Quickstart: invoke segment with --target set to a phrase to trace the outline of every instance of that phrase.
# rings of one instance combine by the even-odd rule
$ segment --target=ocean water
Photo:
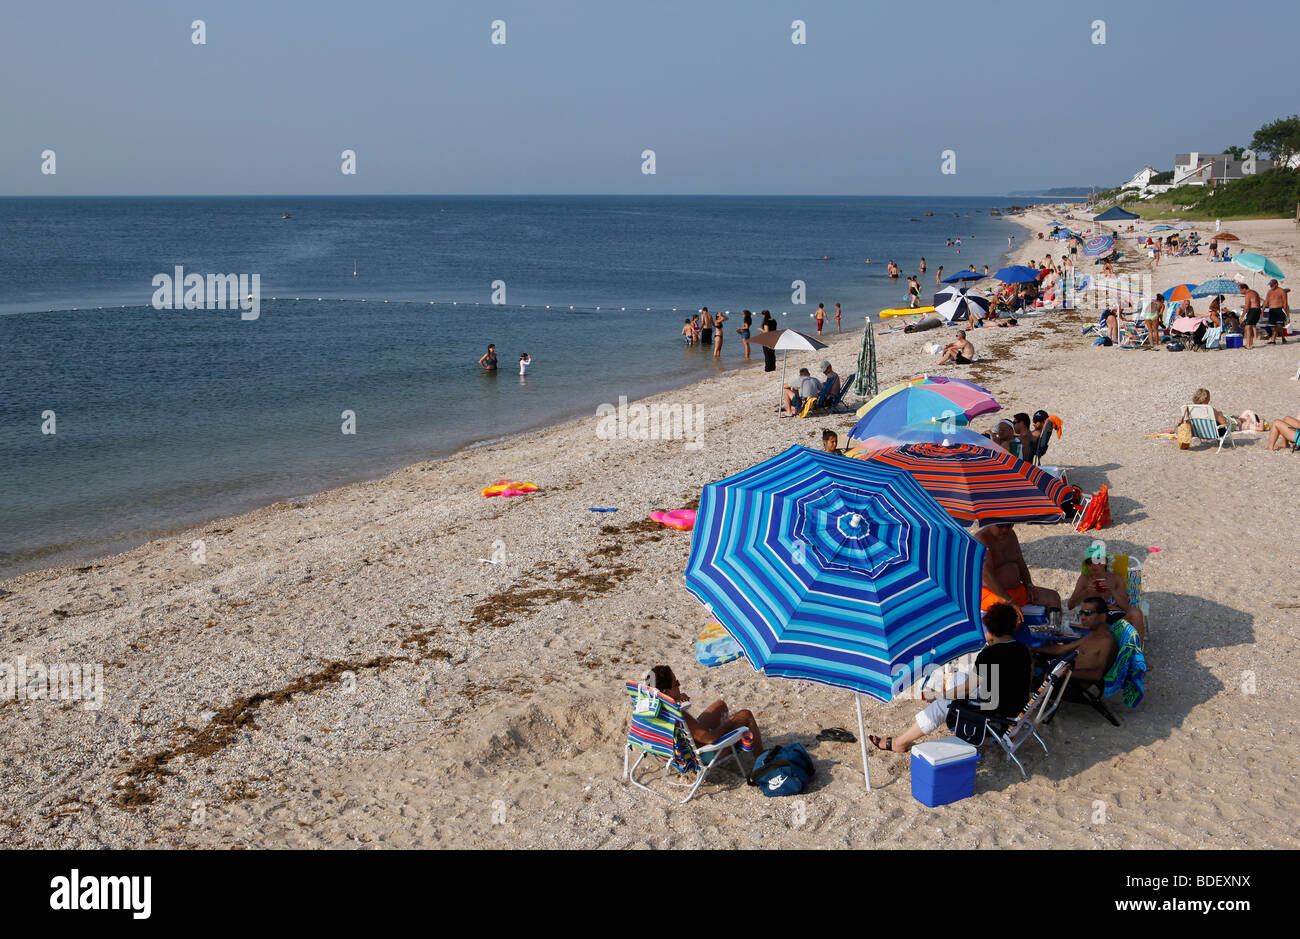
[[[884,275],[891,257],[909,274],[927,257],[923,288],[932,293],[935,268],[997,267],[1009,235],[1023,230],[987,213],[1009,199],[914,197],[261,197],[0,199],[0,493],[0,576],[126,547],[179,526],[383,473],[403,464],[584,414],[625,394],[632,399],[730,369],[762,366],[760,349],[747,367],[735,329],[741,308],[772,310],[781,324],[810,331],[816,303],[843,304],[845,330],[861,328],[865,314],[905,303],[906,284]],[[154,310],[154,277],[180,265],[186,273],[260,275],[260,316],[245,321],[238,310]],[[721,362],[680,342],[681,321],[701,306],[732,311]],[[496,342],[501,370],[486,375],[475,364],[489,342]],[[527,379],[518,376],[518,357],[525,350],[534,357]],[[806,304],[791,303],[794,280],[806,282]],[[356,434],[342,434],[342,412],[354,411]],[[492,304],[495,281],[504,282],[505,304]],[[961,255],[944,243],[962,237]]]

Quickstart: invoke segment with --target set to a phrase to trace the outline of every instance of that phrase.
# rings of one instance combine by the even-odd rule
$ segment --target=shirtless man
[[[1104,545],[1096,541],[1085,552],[1085,566],[1067,603],[1071,610],[1088,597],[1095,596],[1103,598],[1108,605],[1108,618],[1117,619],[1121,616],[1133,624],[1141,639],[1145,642],[1145,626],[1140,610],[1130,604],[1126,583],[1120,575],[1109,567]]]
[[[941,365],[952,363],[959,364],[968,364],[973,361],[975,353],[973,345],[968,341],[964,330],[958,330],[957,339],[945,347],[940,359],[934,364]]]
[[[995,449],[1000,449],[1009,453],[1013,453],[1012,444],[1015,438],[1014,433],[1014,425],[1012,421],[1005,419],[1001,419],[992,431],[984,435],[989,438]]]
[[[1018,621],[1023,622],[1023,615],[1020,608],[1030,603],[1042,605],[1048,610],[1061,609],[1061,600],[1057,592],[1047,588],[1040,588],[1034,585],[1012,524],[1008,523],[987,524],[973,535],[986,549],[982,575],[981,609],[985,609],[997,602],[1011,603],[1016,609]]]
[[[713,346],[713,336],[714,320],[707,307],[703,307],[700,312],[699,342],[707,348]]]
[[[1082,619],[1080,627],[1089,633],[1082,639],[1066,643],[1047,644],[1039,647],[1036,651],[1053,656],[1059,656],[1077,649],[1078,653],[1071,678],[1086,681],[1102,680],[1118,649],[1108,624],[1106,602],[1102,597],[1090,596],[1083,601],[1081,612]]]
[[[1264,301],[1264,306],[1267,310],[1270,333],[1269,344],[1276,344],[1280,336],[1282,344],[1286,344],[1286,324],[1289,313],[1286,292],[1279,287],[1277,279],[1269,280],[1269,288]]]
[[[1013,416],[1013,435],[1019,443],[1019,452],[1022,458],[1028,460],[1034,453],[1035,440],[1029,414],[1020,411]]]
[[[1160,336],[1160,330],[1166,302],[1158,293],[1149,304],[1145,317],[1145,322],[1147,330],[1147,347],[1156,349]]]
[[[1239,283],[1239,290],[1243,298],[1244,304],[1243,333],[1243,348],[1253,349],[1258,333],[1257,325],[1261,315],[1261,299],[1258,293],[1244,283]]]

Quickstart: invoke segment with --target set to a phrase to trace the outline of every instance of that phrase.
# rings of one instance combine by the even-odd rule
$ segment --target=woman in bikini
[[[687,728],[697,746],[707,746],[734,730],[743,727],[748,729],[752,736],[754,753],[763,753],[761,734],[755,716],[748,710],[741,710],[731,714],[724,700],[719,699],[700,712],[697,719],[684,708],[682,714]],[[690,697],[683,691],[671,668],[665,665],[657,665],[646,675],[646,682],[672,700],[681,704],[690,703]]]

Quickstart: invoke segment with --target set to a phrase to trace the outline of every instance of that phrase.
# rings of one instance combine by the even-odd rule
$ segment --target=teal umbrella
[[[1251,271],[1263,274],[1269,277],[1280,279],[1285,279],[1285,275],[1276,263],[1262,255],[1254,253],[1244,252],[1238,254],[1232,258],[1233,262]]]

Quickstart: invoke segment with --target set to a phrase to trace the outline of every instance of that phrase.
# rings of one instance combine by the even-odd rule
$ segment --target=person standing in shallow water
[[[776,354],[775,350],[767,346],[763,346],[764,360],[764,372],[772,372],[776,370]],[[775,332],[778,326],[768,310],[763,310],[761,314],[763,318],[760,327],[760,332]]]
[[[485,371],[497,371],[497,359],[496,348],[494,344],[489,344],[487,351],[479,360],[478,363]]]

